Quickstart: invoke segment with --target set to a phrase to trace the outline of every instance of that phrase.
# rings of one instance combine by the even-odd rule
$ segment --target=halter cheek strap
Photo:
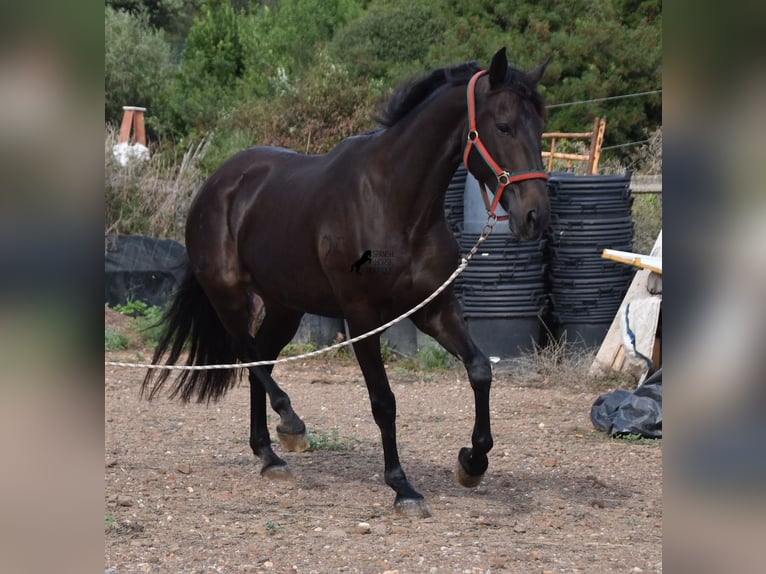
[[[495,212],[500,201],[503,191],[511,184],[531,179],[540,179],[547,180],[548,176],[546,172],[539,170],[534,170],[515,172],[509,172],[500,167],[483,144],[479,136],[476,123],[475,86],[478,79],[487,73],[486,71],[479,71],[470,80],[467,87],[468,126],[468,135],[463,157],[463,163],[469,172],[468,162],[471,152],[475,149],[494,174],[497,180],[494,191],[494,199],[490,205],[489,194],[484,184],[480,181],[480,188],[487,211],[498,220],[507,220],[509,216],[495,217]]]

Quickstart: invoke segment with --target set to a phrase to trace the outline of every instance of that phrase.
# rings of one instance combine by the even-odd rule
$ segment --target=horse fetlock
[[[481,453],[485,454],[492,450],[494,445],[492,436],[488,434],[483,435],[479,435],[472,438],[472,443],[474,452]],[[486,459],[486,455],[484,458]]]

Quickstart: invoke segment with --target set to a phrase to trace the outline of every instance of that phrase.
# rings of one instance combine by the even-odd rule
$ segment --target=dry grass
[[[105,131],[105,234],[138,234],[161,238],[169,238],[183,241],[185,219],[192,196],[203,180],[200,164],[210,144],[210,136],[195,144],[190,144],[180,162],[158,153],[153,154],[148,161],[133,160],[123,167],[115,158],[111,150],[117,142],[117,130],[109,125]]]

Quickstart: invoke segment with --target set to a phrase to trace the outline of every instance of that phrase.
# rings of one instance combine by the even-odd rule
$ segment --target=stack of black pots
[[[492,235],[483,242],[467,267],[458,278],[454,287],[461,302],[470,334],[485,354],[502,358],[516,357],[540,344],[544,330],[542,320],[547,304],[544,255],[545,240],[531,241],[516,241],[511,238],[507,222],[498,222],[493,229]],[[487,220],[486,210],[476,180],[470,175],[466,179],[464,202],[464,230],[459,240],[461,253],[465,255],[476,243]]]
[[[633,267],[601,258],[603,248],[632,251],[633,225],[631,212],[630,175],[582,176],[553,173],[548,181],[552,215],[548,247],[548,273],[551,308],[550,320],[557,338],[592,348],[600,345],[614,318],[635,272]]]

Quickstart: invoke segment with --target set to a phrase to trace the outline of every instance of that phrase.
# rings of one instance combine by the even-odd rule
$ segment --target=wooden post
[[[118,143],[129,143],[131,128],[133,129],[134,137],[134,142],[146,146],[146,140],[144,120],[144,113],[147,108],[132,106],[123,106],[124,113],[121,125]]]
[[[591,142],[587,166],[587,174],[592,175],[597,175],[598,167],[605,129],[605,124],[606,122],[604,118],[596,118],[594,122],[594,126],[591,138]]]
[[[555,154],[556,143],[556,139],[554,136],[552,139],[551,137],[551,142],[550,153],[548,163],[548,172],[551,172],[553,168],[553,162]]]

